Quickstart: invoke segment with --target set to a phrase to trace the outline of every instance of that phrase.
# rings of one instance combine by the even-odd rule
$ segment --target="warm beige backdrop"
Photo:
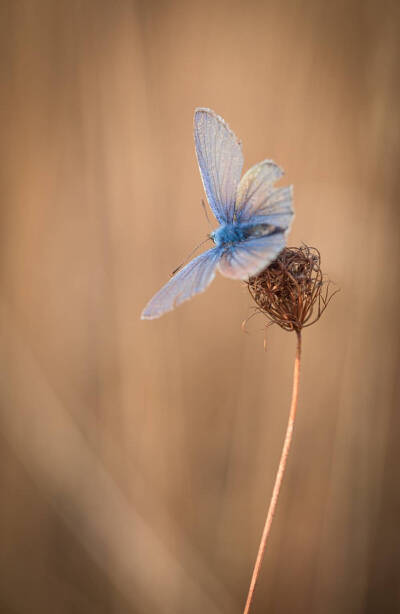
[[[224,116],[243,142],[246,168],[268,156],[284,167],[295,188],[296,218],[289,243],[307,242],[321,249],[325,271],[342,288],[321,321],[306,332],[298,422],[287,474],[254,605],[254,614],[394,614],[400,611],[399,572],[400,525],[399,466],[399,162],[399,4],[394,0],[207,1],[3,0],[0,5],[1,119],[1,242],[0,349],[1,356],[0,531],[0,612],[6,614],[239,614],[243,604],[277,464],[288,411],[295,338],[277,328],[269,331],[267,353],[263,353],[263,320],[252,321],[248,336],[239,327],[251,310],[246,288],[219,276],[207,292],[156,322],[140,322],[140,309],[208,230],[200,204],[203,193],[194,153],[192,119],[195,106],[209,106]]]

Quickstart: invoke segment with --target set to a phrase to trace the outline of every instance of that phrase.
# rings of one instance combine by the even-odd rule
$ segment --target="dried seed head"
[[[321,259],[319,251],[315,248],[304,245],[300,247],[285,248],[274,262],[256,276],[250,278],[248,282],[248,289],[258,308],[269,320],[269,324],[277,324],[287,331],[297,331],[316,322],[320,317],[335,293],[330,290],[330,281],[325,279],[320,268]]]

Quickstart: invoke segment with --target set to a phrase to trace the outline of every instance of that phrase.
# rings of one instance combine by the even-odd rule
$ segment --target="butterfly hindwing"
[[[258,223],[268,223],[288,230],[294,215],[292,204],[292,187],[274,188],[274,183],[283,176],[283,170],[271,160],[264,160],[249,169],[241,179],[238,189],[235,209],[237,220],[241,223],[247,222]]]
[[[289,231],[294,217],[292,201],[293,197],[293,190],[291,185],[286,187],[274,188],[267,200],[265,207],[262,207],[253,214],[250,219],[250,223],[259,224],[267,223],[285,229],[287,235]]]
[[[244,241],[233,244],[225,249],[218,264],[219,271],[225,276],[230,278],[247,280],[250,277],[257,274],[272,262],[282,250],[285,246],[285,236],[283,232],[279,232],[269,235],[260,237],[250,238]]]

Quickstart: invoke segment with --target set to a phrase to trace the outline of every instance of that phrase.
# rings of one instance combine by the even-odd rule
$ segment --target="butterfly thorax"
[[[254,224],[254,223],[233,223],[229,224],[223,224],[210,234],[211,239],[213,240],[217,247],[238,243],[251,238],[255,238],[270,235],[278,232],[282,232],[282,229],[267,223]]]

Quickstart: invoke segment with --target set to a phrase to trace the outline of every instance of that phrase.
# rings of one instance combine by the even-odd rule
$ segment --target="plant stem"
[[[276,507],[287,460],[292,439],[293,430],[297,407],[300,371],[301,349],[301,332],[296,330],[297,338],[297,344],[293,378],[292,398],[288,422],[280,460],[277,472],[263,532],[253,572],[244,612],[244,614],[248,614],[250,610],[256,584],[259,574],[262,562]]]

